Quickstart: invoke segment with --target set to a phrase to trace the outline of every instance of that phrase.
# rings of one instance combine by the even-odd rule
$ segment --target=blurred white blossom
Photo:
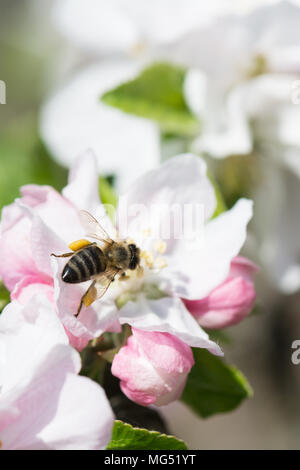
[[[103,93],[112,87],[135,76],[139,67],[133,63],[125,61],[108,61],[94,64],[78,73],[66,84],[52,95],[44,104],[41,111],[40,126],[41,136],[54,157],[65,166],[70,167],[79,154],[88,148],[92,148],[98,156],[98,165],[99,171],[102,175],[113,174],[117,176],[116,181],[118,189],[124,189],[137,177],[158,164],[160,159],[160,147],[159,131],[156,125],[149,121],[132,116],[101,103],[100,98]]]

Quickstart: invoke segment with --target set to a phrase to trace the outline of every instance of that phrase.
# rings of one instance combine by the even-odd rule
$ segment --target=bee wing
[[[80,210],[79,215],[80,221],[86,232],[86,236],[102,241],[112,244],[113,240],[111,239],[107,233],[94,217],[88,212],[84,210]]]
[[[97,294],[96,298],[99,299],[103,296],[109,287],[111,283],[120,270],[116,268],[110,268],[97,277],[95,286],[97,293]]]

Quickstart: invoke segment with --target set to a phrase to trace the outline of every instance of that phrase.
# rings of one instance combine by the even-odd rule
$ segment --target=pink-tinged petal
[[[59,399],[55,413],[55,417],[43,429],[37,436],[52,449],[63,450],[98,450],[105,449],[111,438],[111,434],[114,421],[114,416],[104,391],[98,384],[87,378],[68,374],[60,391]]]
[[[1,367],[1,392],[11,389],[21,383],[28,383],[31,379],[41,359],[45,357],[52,348],[54,344],[59,343],[68,344],[68,339],[63,327],[49,301],[44,297],[40,295],[32,298],[30,302],[23,306],[17,301],[11,302],[3,311],[0,317],[0,343],[7,352],[2,356]],[[20,368],[20,360],[22,360],[22,368]]]
[[[20,219],[24,216],[21,210],[15,202],[11,204],[4,207],[3,207],[1,215],[0,227],[0,231],[1,235],[8,230],[14,226],[18,221]]]
[[[139,344],[139,348],[143,353],[152,363],[154,367],[162,369],[166,371],[166,373],[183,372],[189,371],[194,363],[193,355],[191,348],[174,336],[168,333],[152,332],[145,331],[132,328],[132,331]]]
[[[31,237],[31,247],[34,260],[37,267],[40,271],[46,274],[52,278],[53,275],[51,263],[51,253],[60,254],[70,252],[70,250],[65,242],[54,232],[46,225],[40,217],[35,215],[32,220]]]
[[[188,374],[194,363],[192,352],[190,348],[175,337],[167,333],[147,332],[135,329],[132,329],[132,336],[128,339],[127,343],[114,358],[112,366],[112,373],[121,379],[120,385],[123,392],[132,400],[144,406],[151,404],[159,405],[164,405],[169,403],[180,397]]]
[[[87,150],[78,158],[75,164],[72,168],[69,175],[69,183],[63,190],[63,195],[79,210],[86,210],[94,216],[100,224],[108,233],[111,236],[115,235],[115,231],[103,205],[102,204],[99,198],[99,174],[96,156],[92,150]],[[95,230],[89,230],[88,232],[82,224],[81,229],[84,235],[95,232]]]
[[[69,200],[73,205],[79,209],[83,209],[92,212],[96,209],[100,202],[99,198],[98,181],[99,172],[96,157],[92,151],[93,150],[87,150],[79,157],[69,173],[69,181],[67,186],[63,190],[63,196]]]
[[[253,284],[240,278],[235,278],[224,282],[220,287],[215,289],[207,298],[201,300],[191,301],[188,300],[184,301],[187,308],[198,321],[201,326],[206,328],[219,329],[234,325],[238,323],[242,320],[252,311],[256,296],[255,290]]]
[[[30,242],[30,237],[31,223],[29,219],[22,217],[15,224],[1,234],[0,253],[1,260],[0,267],[0,276],[8,290],[13,290],[16,284],[26,276],[31,275],[36,275],[38,271],[32,256]],[[3,224],[7,226],[6,221],[6,215],[9,215],[9,210],[3,213]]]
[[[151,237],[158,239],[166,238],[167,244],[167,253],[172,252],[177,244],[176,223],[177,210],[181,212],[178,217],[183,216],[185,207],[189,206],[200,211],[204,221],[213,215],[216,205],[216,200],[213,187],[206,174],[207,170],[204,161],[192,154],[183,154],[170,159],[159,168],[151,171],[141,177],[131,186],[129,191],[120,197],[117,215],[117,225],[122,237],[131,237],[142,246],[145,242],[142,233],[151,231]]]
[[[96,301],[89,307],[83,306],[79,316],[76,319],[75,315],[82,296],[86,291],[91,283],[91,281],[75,284],[68,284],[61,280],[61,273],[67,260],[65,259],[53,258],[51,262],[53,271],[54,279],[55,301],[59,317],[67,331],[71,333],[70,339],[77,338],[74,343],[73,340],[71,345],[78,346],[78,340],[83,348],[90,339],[100,336],[104,331],[120,331],[120,325],[118,319],[118,310],[113,302]]]
[[[190,245],[184,241],[178,244],[179,249],[173,252],[171,257],[167,257],[167,266],[161,273],[162,282],[161,287],[164,291],[177,296],[191,300],[197,300],[206,297],[210,292],[224,281],[229,273],[231,261],[237,256],[246,238],[246,228],[249,221],[252,216],[252,201],[244,199],[240,199],[233,208],[205,224],[203,239]]]
[[[15,420],[1,432],[1,438],[3,442],[3,447],[7,449],[39,449],[52,448],[39,439],[38,433],[50,422],[54,419],[62,388],[67,374],[71,372],[76,373],[80,370],[80,358],[75,351],[68,346],[63,344],[59,344],[55,345],[55,340],[52,335],[52,345],[50,350],[46,353],[42,352],[39,358],[32,364],[28,363],[31,368],[31,373],[28,378],[24,375],[19,376],[19,381],[12,390],[7,390],[0,394],[0,399],[6,399],[7,395],[12,394],[14,397],[14,405],[18,409],[19,413]],[[12,354],[18,351],[7,348],[8,353]],[[27,348],[23,352],[27,354]],[[20,356],[18,353],[18,358],[20,361]],[[7,385],[5,380],[4,385]]]
[[[31,213],[39,216],[48,227],[68,244],[73,241],[83,236],[83,234],[78,215],[78,210],[72,203],[63,197],[55,190],[48,186],[28,185],[21,188],[22,197],[20,201],[23,207],[31,209]]]
[[[54,190],[47,186],[28,185],[21,188],[22,198],[2,211],[0,252],[2,259],[0,270],[0,275],[9,290],[13,290],[16,284],[25,277],[46,274],[51,275],[48,253],[52,246],[53,251],[62,245],[58,240],[63,239],[66,247],[70,242],[82,237],[84,233],[79,221],[77,210],[73,208],[69,202],[65,200]],[[39,227],[31,227],[35,217],[40,217],[45,226],[43,230]],[[49,236],[44,238],[44,234],[47,232],[46,227],[50,229],[47,235],[52,233],[52,241],[47,252]]]
[[[212,354],[219,355],[224,355],[221,349],[217,344],[210,340],[207,334],[202,329],[193,317],[188,311],[181,300],[177,298],[165,297],[158,300],[149,300],[142,296],[139,296],[136,302],[129,302],[119,311],[121,324],[127,323],[136,328],[145,331],[151,331],[169,333],[175,336],[188,345],[194,347],[198,347],[208,349]]]
[[[25,305],[30,299],[36,295],[41,294],[45,296],[53,306],[54,302],[54,291],[53,282],[51,278],[45,277],[43,280],[42,276],[27,276],[17,283],[15,287],[11,294],[11,300],[18,300],[21,304]]]
[[[96,449],[105,447],[109,441],[113,420],[113,415],[103,390],[88,378],[76,376],[81,367],[80,355],[67,344],[67,336],[52,307],[42,296],[33,298],[24,308],[17,302],[12,302],[3,312],[0,319],[0,347],[1,351],[0,362],[0,423],[2,447],[6,449]],[[22,360],[22,368],[18,367]]]
[[[235,277],[239,276],[246,280],[250,281],[251,283],[253,280],[253,275],[254,275],[259,271],[259,267],[249,259],[242,256],[236,256],[232,261],[230,268],[229,276],[231,277]]]
[[[62,345],[56,345],[36,370],[33,379],[27,387],[19,391],[19,397],[16,397],[15,405],[20,413],[1,431],[1,438],[4,449],[55,449],[59,450],[78,449],[88,449],[93,450],[105,448],[110,439],[113,422],[113,414],[104,392],[101,387],[86,377],[79,377],[72,372],[76,372],[80,366],[80,356],[68,346]]]
[[[216,329],[224,328],[238,323],[242,320],[252,311],[256,297],[256,294],[253,282],[253,275],[257,272],[258,267],[248,259],[241,257],[236,257],[231,264],[231,268],[228,278],[219,286],[212,291],[206,298],[199,300],[183,300],[187,308],[197,320],[202,327]]]

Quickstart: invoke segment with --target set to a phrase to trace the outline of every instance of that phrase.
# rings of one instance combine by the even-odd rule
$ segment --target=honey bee
[[[114,280],[116,275],[125,276],[126,270],[134,270],[138,268],[140,263],[140,249],[133,243],[129,243],[124,240],[116,241],[111,239],[95,218],[85,210],[79,212],[80,222],[87,232],[86,236],[97,240],[97,242],[91,242],[84,239],[71,243],[69,246],[72,252],[59,255],[52,253],[52,256],[59,257],[70,257],[70,260],[65,265],[61,275],[62,280],[67,283],[80,283],[85,281],[92,280],[91,284],[81,299],[75,316],[78,316],[83,305],[88,306],[92,304],[95,300],[101,298]]]

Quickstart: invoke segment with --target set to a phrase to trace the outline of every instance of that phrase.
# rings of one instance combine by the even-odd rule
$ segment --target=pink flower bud
[[[258,267],[246,258],[238,256],[233,259],[228,277],[221,285],[216,288],[206,297],[200,300],[189,300],[183,299],[185,304],[188,309],[196,318],[202,327],[214,329],[219,329],[233,325],[238,323],[250,313],[252,309],[256,298],[256,294],[253,282],[253,274],[257,272]]]
[[[132,334],[129,338],[126,346],[122,347],[118,354],[114,358],[112,366],[112,374],[119,377],[121,381],[120,385],[123,392],[128,398],[144,406],[154,404],[158,406],[165,405],[179,398],[184,388],[187,376],[194,363],[193,355],[190,347],[169,333],[151,332],[134,329],[132,329]]]

